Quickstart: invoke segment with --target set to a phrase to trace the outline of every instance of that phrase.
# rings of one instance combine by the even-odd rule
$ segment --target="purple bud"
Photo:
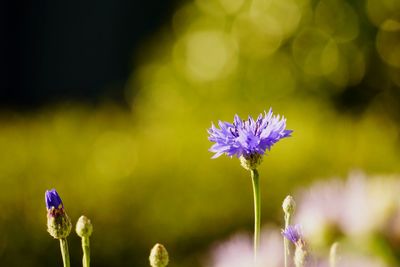
[[[53,208],[57,209],[62,208],[63,208],[63,204],[61,199],[56,190],[54,189],[50,189],[52,190],[47,190],[45,194],[45,200],[47,209],[50,210]]]
[[[71,231],[72,226],[71,221],[65,211],[63,205],[62,201],[60,197],[55,189],[51,189],[46,191],[45,195],[45,199],[47,210],[47,230],[51,236],[57,239],[66,238]]]

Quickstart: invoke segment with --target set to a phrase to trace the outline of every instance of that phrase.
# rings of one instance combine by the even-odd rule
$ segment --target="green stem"
[[[254,227],[254,258],[255,264],[257,261],[257,256],[259,248],[260,240],[260,225],[261,211],[261,207],[259,181],[259,175],[257,170],[252,168],[251,173],[252,183],[253,187],[254,203],[254,214],[255,218]]]
[[[331,246],[330,251],[330,260],[329,258],[330,265],[328,266],[332,267],[336,267],[337,255],[338,243],[336,242]]]
[[[82,237],[82,241],[83,259],[83,267],[90,267],[90,246],[89,237],[84,237],[86,236]]]
[[[284,266],[287,267],[288,267],[288,259],[290,254],[289,243],[287,239],[288,238],[283,237],[284,245]],[[290,224],[291,215],[288,213],[289,214],[285,214],[284,218],[285,222],[285,230],[287,229]]]
[[[70,259],[69,255],[67,239],[65,238],[61,238],[60,241],[61,255],[62,253],[63,265],[65,267],[70,267]]]

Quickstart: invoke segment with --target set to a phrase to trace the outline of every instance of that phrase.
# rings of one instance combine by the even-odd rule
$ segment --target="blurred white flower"
[[[361,255],[357,255],[345,254],[346,255],[341,255],[339,259],[336,263],[335,267],[389,267],[386,265],[381,261],[379,259]],[[317,263],[313,263],[315,264],[307,267],[330,267],[328,260],[324,259]]]
[[[387,265],[383,264],[380,260],[369,257],[365,257],[354,255],[342,255],[344,256],[340,256],[340,258],[337,264],[337,267],[387,267]]]
[[[325,242],[326,233],[330,230],[337,231],[352,237],[364,236],[379,230],[385,230],[386,224],[389,218],[393,217],[396,210],[399,206],[400,185],[400,181],[399,177],[378,176],[368,177],[361,172],[352,172],[346,181],[336,179],[318,182],[306,190],[303,190],[300,195],[296,198],[298,205],[298,210],[295,216],[295,221],[303,226],[304,234],[315,243],[319,244]]]
[[[210,257],[206,262],[205,267],[252,267],[254,263],[253,246],[252,236],[245,233],[239,233],[234,235],[227,240],[213,246]],[[261,238],[260,252],[257,257],[259,257],[257,267],[283,267],[283,239],[278,228],[267,227],[262,231]]]
[[[252,235],[245,233],[239,233],[232,236],[226,240],[218,243],[211,248],[210,255],[204,263],[204,267],[254,267]],[[267,227],[262,231],[261,240],[261,244],[259,256],[259,261],[256,267],[282,267],[284,263],[283,260],[283,245],[282,236],[279,229],[274,227]],[[340,248],[336,263],[336,267],[389,267],[378,259],[367,255],[356,253],[352,251],[343,251]],[[323,255],[318,258],[311,254],[312,259],[307,265],[307,267],[329,267],[328,255]]]

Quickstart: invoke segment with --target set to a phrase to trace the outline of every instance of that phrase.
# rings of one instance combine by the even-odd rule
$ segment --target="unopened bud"
[[[282,206],[283,210],[285,213],[286,214],[292,215],[294,213],[296,206],[296,204],[292,196],[288,195],[284,200]]]
[[[152,249],[149,257],[150,265],[153,267],[164,267],[168,265],[169,259],[168,253],[165,247],[161,244],[159,244],[157,243]]]
[[[76,229],[75,229],[78,236],[83,237],[90,237],[93,231],[93,227],[91,221],[86,216],[82,215],[78,220],[76,224]]]
[[[65,238],[70,234],[72,226],[71,220],[66,213],[62,202],[60,197],[55,189],[47,190],[45,194],[45,198],[47,210],[47,230],[51,236],[56,239],[60,239]]]
[[[296,267],[305,267],[309,257],[308,252],[306,246],[304,242],[301,241],[296,244],[296,246],[294,258],[294,262]]]

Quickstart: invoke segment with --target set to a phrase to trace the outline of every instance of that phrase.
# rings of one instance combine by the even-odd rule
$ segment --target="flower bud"
[[[157,243],[152,249],[149,257],[150,265],[153,267],[164,267],[168,265],[169,259],[168,253],[165,247],[161,244],[159,244]]]
[[[76,224],[76,229],[75,229],[78,236],[82,237],[80,238],[86,237],[90,237],[93,231],[93,227],[91,221],[86,216],[82,215],[78,220]]]
[[[305,267],[309,257],[308,255],[308,252],[306,246],[304,242],[298,242],[296,245],[295,253],[294,258],[294,262],[296,267]]]
[[[292,196],[288,195],[284,200],[282,206],[283,210],[285,214],[291,215],[293,214],[295,210],[296,204]]]
[[[60,197],[55,189],[47,190],[45,194],[45,199],[47,210],[47,230],[51,236],[57,239],[66,238],[70,234],[72,226],[71,220],[66,213],[62,202]]]
[[[250,171],[251,170],[257,169],[257,167],[261,164],[263,159],[263,155],[256,153],[255,153],[248,156],[241,156],[240,159],[241,164],[243,168]]]

